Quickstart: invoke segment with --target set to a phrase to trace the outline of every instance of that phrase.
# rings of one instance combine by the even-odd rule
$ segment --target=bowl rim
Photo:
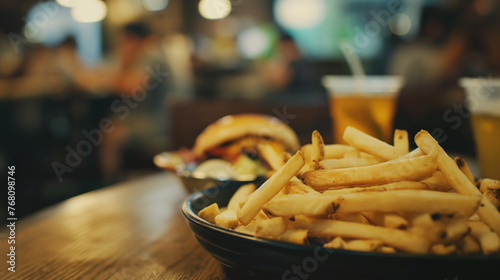
[[[259,180],[264,176],[253,175],[247,174],[240,175],[236,178],[234,177],[222,176],[217,178],[205,176],[200,172],[195,172],[188,170],[186,164],[177,165],[175,169],[169,168],[162,162],[163,158],[167,155],[172,153],[174,151],[163,151],[153,156],[153,161],[156,166],[164,170],[173,172],[179,177],[196,179],[205,180],[211,180],[221,182],[253,182]]]

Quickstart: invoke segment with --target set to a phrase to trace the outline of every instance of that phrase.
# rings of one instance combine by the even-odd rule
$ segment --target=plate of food
[[[260,144],[265,144],[279,153],[295,151],[301,147],[296,133],[286,124],[277,118],[268,115],[258,114],[238,114],[234,115],[228,115],[216,121],[208,126],[198,135],[192,148],[184,148],[174,151],[164,152],[156,155],[153,159],[154,163],[162,169],[175,172],[182,181],[187,190],[191,192],[216,186],[240,185],[258,180],[264,177],[270,169],[266,162],[262,161],[260,153],[257,147]]]
[[[343,137],[349,145],[331,144],[326,146],[318,132],[313,132],[311,144],[302,146],[295,154],[283,156],[261,145],[262,156],[273,170],[262,184],[251,183],[238,186],[209,188],[192,194],[183,204],[182,211],[198,242],[224,265],[259,279],[497,279],[497,266],[500,261],[500,214],[497,203],[488,198],[480,189],[500,189],[500,182],[487,179],[477,181],[471,178],[466,166],[449,157],[428,132],[422,131],[416,135],[415,141],[419,148],[410,153],[407,132],[397,130],[394,145],[390,145],[349,127]]]

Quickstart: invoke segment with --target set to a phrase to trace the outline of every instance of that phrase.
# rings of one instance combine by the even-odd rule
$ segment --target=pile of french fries
[[[274,171],[258,189],[255,184],[247,184],[238,189],[224,208],[214,203],[197,213],[201,218],[220,226],[258,237],[267,238],[300,244],[308,244],[313,240],[328,248],[389,253],[400,252],[419,254],[497,254],[500,250],[500,217],[499,206],[500,182],[490,179],[475,180],[465,161],[461,158],[452,159],[429,133],[423,130],[416,135],[414,140],[418,148],[410,152],[408,134],[405,130],[395,130],[393,145],[388,144],[349,126],[342,137],[348,144],[335,144],[325,145],[321,136],[316,130],[312,134],[312,141],[294,154],[279,154],[270,146],[265,144],[259,145],[259,153]]]

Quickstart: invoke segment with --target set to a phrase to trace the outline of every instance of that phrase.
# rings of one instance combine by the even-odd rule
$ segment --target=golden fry
[[[342,213],[338,214],[334,214],[329,217],[330,218],[335,220],[339,220],[343,221],[360,223],[365,224],[369,224],[369,221],[360,213]]]
[[[408,132],[405,130],[395,129],[393,143],[394,147],[401,151],[404,155],[405,154],[409,153],[409,143]]]
[[[469,221],[468,224],[471,230],[470,235],[479,243],[483,253],[486,255],[489,255],[500,251],[500,237],[488,227],[485,223],[481,222],[473,221]]]
[[[344,154],[343,159],[360,158],[361,158],[361,154],[360,153],[357,149],[352,149],[354,150],[348,151]]]
[[[384,227],[397,229],[404,230],[408,227],[408,221],[399,215],[392,213],[386,213],[369,211],[365,211],[361,214],[371,223],[378,226],[382,226]]]
[[[468,164],[466,162],[463,158],[459,157],[455,157],[454,160],[459,169],[462,171],[473,184],[476,184],[474,176],[469,168]]]
[[[240,187],[239,188],[233,195],[229,201],[227,206],[228,210],[233,210],[238,211],[241,207],[240,208],[240,203],[246,200],[249,195],[254,192],[256,188],[255,184],[250,183],[252,184],[246,184]]]
[[[325,159],[321,161],[319,165],[321,170],[322,169],[336,169],[343,168],[358,167],[371,165],[379,163],[383,162],[382,161],[374,157],[370,158],[356,157],[347,157],[349,158],[335,159]]]
[[[198,216],[203,219],[209,222],[214,223],[215,223],[215,217],[220,214],[220,211],[218,205],[215,203],[212,204],[206,207],[198,212]]]
[[[313,193],[317,193],[317,191],[316,191],[307,185],[306,185],[296,177],[293,177],[286,185],[283,191],[286,194],[296,194]]]
[[[410,227],[409,225],[408,231],[425,237],[434,243],[440,242],[447,236],[446,229],[446,224],[439,217],[434,214],[424,213],[408,213],[404,216],[409,220]]]
[[[288,162],[271,176],[267,181],[262,184],[262,186],[250,195],[247,201],[239,211],[238,210],[237,216],[239,220],[243,225],[247,225],[257,214],[261,210],[263,205],[280,192],[283,187],[290,181],[304,165],[304,159],[302,154],[299,150]]]
[[[355,150],[356,149],[348,145],[342,144],[327,144],[329,145],[324,145],[324,158],[334,159],[335,158],[342,158],[347,152]],[[306,162],[309,162],[311,157],[312,144],[305,144],[301,149],[304,155]]]
[[[311,236],[327,238],[332,237],[367,239],[379,240],[388,245],[400,250],[413,253],[424,254],[428,252],[430,247],[430,241],[421,236],[404,231],[357,223],[332,220],[316,219],[302,220],[298,219],[292,224],[296,228],[303,228],[308,229]]]
[[[452,159],[447,154],[433,137],[426,131],[422,129],[415,137],[415,142],[425,154],[432,154],[437,156],[437,161],[438,167],[448,181],[458,194],[459,193],[469,195],[482,195],[476,187],[458,167]],[[492,203],[487,199],[483,198],[481,201],[481,205],[477,212],[478,214],[485,223],[498,234],[500,235],[500,213]]]
[[[283,232],[283,233],[279,238],[280,241],[283,241],[298,244],[303,244],[307,243],[308,231],[307,229],[288,229]]]
[[[335,198],[332,202],[332,207],[335,212],[352,212],[369,211],[392,212],[402,211],[409,212],[425,212],[445,214],[452,214],[459,213],[467,217],[472,215],[478,208],[481,198],[478,196],[469,196],[452,193],[447,193],[422,190],[402,190],[396,191],[348,194]]]
[[[331,202],[332,198],[325,197],[318,193],[309,193],[307,194],[292,194],[277,198],[274,199],[263,206],[264,210],[274,216],[290,216],[302,214],[305,215],[326,215],[334,213],[331,207]]]
[[[380,240],[372,239],[368,240],[358,239],[354,239],[356,240],[351,240],[345,243],[344,249],[350,250],[357,251],[369,252],[380,251],[383,246],[383,242]]]
[[[312,143],[311,156],[311,160],[309,168],[312,170],[315,170],[319,168],[320,160],[321,162],[324,158],[324,142],[322,137],[318,131],[314,130],[312,134]]]
[[[489,200],[497,209],[500,209],[500,181],[486,178],[481,180],[480,186],[480,190],[483,194],[483,196]]]
[[[387,246],[383,246],[380,248],[380,252],[387,253],[396,253],[396,251],[393,247]]]
[[[391,145],[388,144],[376,138],[362,132],[350,126],[346,128],[342,139],[355,148],[385,160],[392,160],[400,157],[406,154],[405,153]]]
[[[420,148],[416,148],[416,149],[412,151],[407,154],[400,157],[399,159],[401,159],[417,157],[424,155],[424,154]]]
[[[479,245],[475,239],[469,234],[470,235],[467,235],[462,239],[457,242],[457,244],[459,251],[463,254],[473,254],[481,252],[481,249]]]
[[[217,215],[214,219],[214,223],[219,226],[230,229],[234,228],[238,226],[238,221],[235,210],[226,210]]]
[[[429,188],[429,189],[437,191],[449,191],[453,189],[452,187],[444,176],[441,171],[435,171],[432,175],[432,176],[421,181],[421,183],[422,183],[426,184]]]
[[[352,193],[365,192],[380,192],[392,190],[430,190],[429,186],[423,183],[415,181],[402,181],[381,185],[366,187],[349,187],[329,190],[323,191],[323,195],[336,195]]]
[[[340,249],[344,249],[346,245],[346,242],[341,237],[337,236],[332,240],[324,245],[325,248]]]
[[[280,217],[275,217],[277,218],[266,219],[257,221],[256,226],[255,232],[255,236],[260,237],[277,238],[281,236],[285,231],[286,229],[286,225],[284,220]]]
[[[431,247],[431,251],[433,254],[442,255],[449,255],[455,253],[457,250],[457,246],[453,244],[449,245],[440,244],[436,244]]]
[[[235,230],[235,231],[246,234],[254,236],[255,234],[256,228],[256,224],[257,223],[253,222],[247,225],[240,225],[233,229]]]
[[[283,158],[276,151],[270,144],[258,144],[257,149],[258,147],[259,154],[270,166],[273,170],[277,170],[281,168],[284,164]]]
[[[465,218],[460,216],[459,217],[455,217],[448,222],[447,221],[446,230],[446,237],[441,240],[442,243],[446,244],[450,244],[455,243],[460,240],[464,238],[470,231],[470,229]]]
[[[420,157],[405,159],[401,159],[385,162],[378,164],[354,168],[320,170],[308,171],[301,176],[306,184],[317,190],[323,190],[334,187],[352,185],[368,185],[384,184],[394,182],[410,180],[419,180],[431,176],[437,167],[434,155],[425,155]]]
[[[276,151],[271,145],[265,144],[259,144],[258,147],[260,155],[266,160],[273,170],[277,171],[284,165],[285,161],[283,161],[283,157],[279,155]],[[315,190],[301,182],[299,179],[294,176],[287,185],[283,192],[288,193],[301,193],[316,192]]]
[[[405,211],[410,212],[421,212],[447,214],[452,214],[459,213],[464,216],[471,216],[478,208],[481,197],[467,196],[454,193],[448,193],[420,190],[401,190],[399,191],[373,192],[365,192],[340,195],[320,195],[316,194],[294,195],[289,195],[273,199],[273,200],[264,206],[265,210],[275,216],[288,216],[301,214],[308,215],[325,215],[337,213],[349,213],[366,211],[389,212]]]

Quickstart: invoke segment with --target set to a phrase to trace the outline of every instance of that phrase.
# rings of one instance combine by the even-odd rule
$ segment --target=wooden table
[[[10,246],[6,241],[7,232],[3,228],[0,245],[1,261],[0,279],[183,279],[243,279],[238,273],[225,268],[200,246],[189,228],[180,210],[182,202],[188,195],[177,178],[173,174],[160,173],[137,180],[119,184],[81,195],[17,221],[15,238],[16,272],[7,271],[6,255]]]

